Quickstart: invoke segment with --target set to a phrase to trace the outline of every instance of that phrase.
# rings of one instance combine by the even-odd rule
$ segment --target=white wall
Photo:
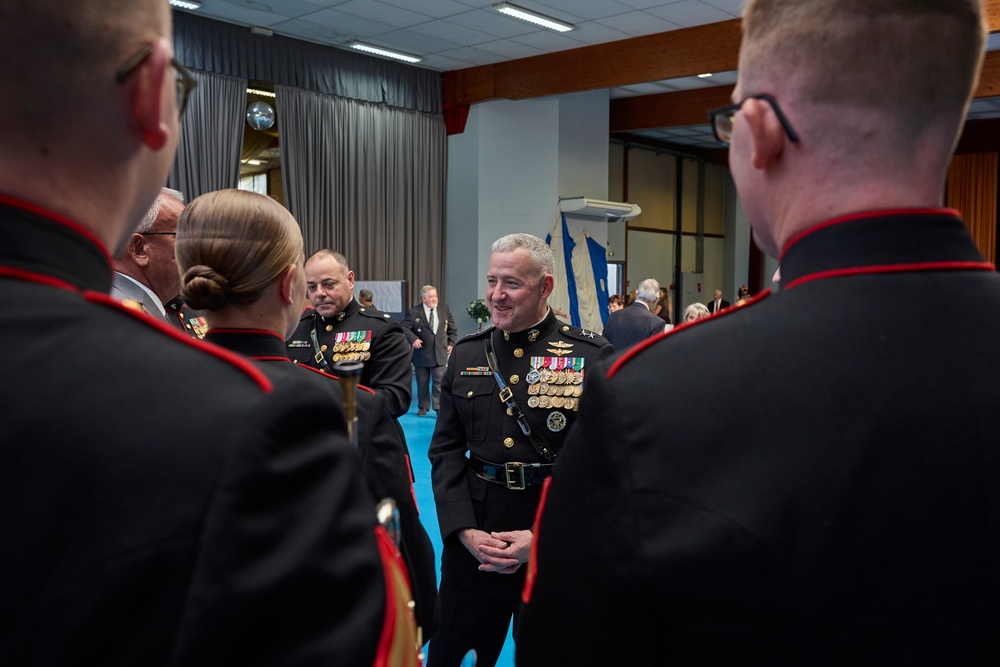
[[[557,218],[559,197],[582,195],[606,199],[608,183],[608,92],[599,91],[520,101],[499,100],[472,106],[464,134],[449,136],[448,195],[445,262],[445,292],[441,297],[454,311],[460,334],[472,332],[477,327],[464,311],[471,300],[485,296],[490,244],[508,233],[523,232],[545,238]],[[584,231],[604,245],[607,241],[607,222],[591,219],[568,221],[572,236]]]

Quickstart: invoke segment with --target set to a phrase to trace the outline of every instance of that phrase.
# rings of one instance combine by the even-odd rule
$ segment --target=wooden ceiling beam
[[[443,97],[446,108],[499,99],[524,99],[651,82],[712,72],[736,70],[741,35],[739,18],[726,21],[565,51],[443,73]],[[1000,62],[990,52],[975,96],[988,97],[1000,95]],[[984,9],[989,32],[1000,32],[1000,0],[985,0]]]
[[[517,100],[620,86],[696,75],[700,73],[735,70],[740,40],[740,20],[734,20],[716,23],[483,66],[443,73],[443,96],[446,107],[463,105],[503,98]]]

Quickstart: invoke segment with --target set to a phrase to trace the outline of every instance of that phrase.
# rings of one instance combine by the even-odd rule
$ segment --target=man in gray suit
[[[603,333],[618,353],[652,336],[665,331],[666,327],[664,320],[650,312],[659,298],[660,286],[655,279],[649,278],[641,282],[637,288],[635,301],[627,307],[610,314]]]
[[[167,320],[164,305],[179,295],[179,280],[174,253],[174,244],[178,220],[184,208],[183,196],[179,191],[164,187],[142,221],[120,249],[114,260],[114,274],[111,295],[120,300],[130,300],[140,305],[145,313]]]
[[[440,402],[441,382],[448,358],[457,340],[457,327],[447,304],[439,304],[437,290],[433,285],[426,285],[421,288],[421,303],[409,310],[402,323],[403,330],[413,349],[412,361],[416,376],[418,403],[418,416],[426,415],[430,407],[438,411]],[[431,393],[427,392],[429,380],[431,385]]]
[[[162,319],[193,337],[204,337],[208,325],[197,311],[186,308],[179,296],[179,279],[174,251],[177,224],[184,207],[184,195],[179,191],[164,187],[136,229],[121,248],[114,260],[114,272],[111,296],[129,305],[134,305],[155,318]]]

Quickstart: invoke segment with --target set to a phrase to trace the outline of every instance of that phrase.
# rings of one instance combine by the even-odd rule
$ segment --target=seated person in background
[[[305,293],[303,242],[296,220],[285,208],[267,196],[239,190],[223,190],[204,194],[190,203],[179,221],[176,248],[184,302],[205,310],[209,328],[206,340],[251,359],[275,384],[302,383],[309,391],[327,398],[330,415],[337,414],[346,399],[337,378],[312,368],[290,363],[283,340],[299,321],[300,295]],[[406,444],[398,423],[389,416],[382,395],[360,385],[356,391],[358,414],[358,446],[363,474],[375,500],[391,496],[400,512],[401,551],[410,573],[416,605],[416,617],[429,637],[437,623],[436,577],[432,545],[419,520],[412,493],[412,477]]]
[[[683,319],[684,323],[708,317],[712,314],[709,311],[707,305],[700,303],[693,303],[684,309]]]
[[[624,297],[619,294],[614,294],[609,297],[609,313],[616,312],[614,311],[621,310],[624,306]]]
[[[373,294],[371,290],[366,289],[362,289],[359,293],[358,300],[362,306],[368,309],[377,309],[373,303]]]

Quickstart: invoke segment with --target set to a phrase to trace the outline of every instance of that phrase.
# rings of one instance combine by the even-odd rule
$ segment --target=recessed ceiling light
[[[348,44],[351,48],[384,57],[403,61],[409,63],[415,63],[420,62],[423,58],[407,54],[360,42],[355,41]]]
[[[169,0],[169,4],[176,7],[184,9],[193,10],[199,9],[203,3],[199,0]]]
[[[247,94],[251,94],[268,97],[276,98],[276,93],[274,92],[256,89],[251,88],[247,88],[246,91]]]
[[[507,2],[501,2],[492,6],[497,11],[508,16],[559,32],[565,32],[573,30],[575,26],[565,22],[518,6]]]

